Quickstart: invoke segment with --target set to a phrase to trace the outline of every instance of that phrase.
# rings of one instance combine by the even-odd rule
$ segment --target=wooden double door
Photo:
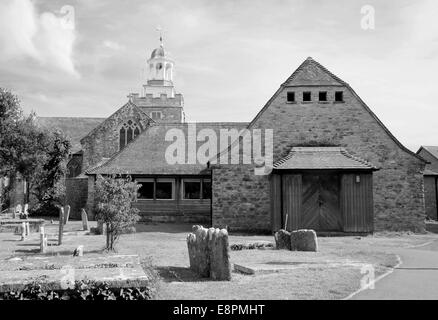
[[[340,205],[340,176],[337,174],[304,174],[302,177],[302,196],[300,224],[300,228],[311,229],[321,231],[342,231],[342,217]]]

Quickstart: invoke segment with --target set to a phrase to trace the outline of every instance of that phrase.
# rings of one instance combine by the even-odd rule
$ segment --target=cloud
[[[124,49],[125,47],[116,42],[109,40],[105,40],[103,43],[103,45],[107,48],[111,49],[115,51],[119,51]]]
[[[74,65],[72,57],[73,51],[73,45],[76,37],[76,33],[74,27],[74,12],[72,7],[63,7],[57,15],[50,12],[38,13],[33,2],[29,0],[8,0],[0,4],[0,45],[2,52],[1,62],[7,62],[12,60],[29,58],[38,62],[42,65],[59,69],[72,75],[78,77],[79,75]]]

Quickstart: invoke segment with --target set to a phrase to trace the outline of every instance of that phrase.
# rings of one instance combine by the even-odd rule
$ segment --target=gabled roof
[[[421,146],[417,152],[418,155],[421,151],[423,149],[438,160],[438,146]]]
[[[117,110],[103,121],[96,127],[85,135],[79,140],[81,141],[88,137],[92,135],[103,126],[104,126],[106,122],[121,110],[129,106],[133,107],[135,109],[146,117],[150,123],[155,123],[155,121],[151,119],[147,113],[146,113],[140,108],[136,105],[130,101],[129,101]]]
[[[104,118],[98,118],[76,117],[37,117],[37,122],[40,126],[44,128],[49,129],[57,128],[63,131],[72,142],[72,148],[71,152],[74,153],[80,150],[81,148],[80,140],[85,132],[89,132],[95,128],[106,119]]]
[[[316,170],[314,169],[322,170],[326,169],[327,170],[337,169],[342,170],[378,170],[375,166],[368,162],[352,155],[345,149],[341,147],[293,147],[287,156],[279,160],[273,165],[273,169],[280,170]]]
[[[331,85],[341,85],[346,87],[361,104],[364,109],[369,113],[388,135],[402,150],[411,155],[426,163],[428,162],[417,154],[413,152],[404,146],[389,130],[380,120],[362,99],[357,94],[350,85],[336,76],[323,66],[310,57],[308,57],[298,68],[280,87],[266,103],[249,124],[247,129],[251,129],[260,117],[271,104],[283,90],[285,87],[293,85],[297,86],[299,85],[303,86],[310,85],[319,85],[317,81],[310,83],[307,81],[310,77],[299,76],[301,73],[306,74],[316,74],[315,72],[305,71],[306,67],[310,70],[318,70],[318,74],[321,76],[325,71],[325,81],[330,82],[328,79],[333,79]],[[221,150],[221,152],[214,157],[219,157],[220,154],[226,150]],[[238,143],[236,139],[231,145]]]
[[[189,123],[162,123],[153,125],[140,134],[137,138],[116,154],[108,161],[102,165],[87,170],[86,174],[90,175],[99,174],[136,174],[149,175],[170,174],[181,175],[181,174],[192,175],[199,174],[207,168],[207,164],[198,162],[189,164],[187,150],[189,127]],[[180,129],[185,138],[185,160],[183,164],[169,164],[166,160],[166,151],[169,146],[174,144],[174,140],[170,141],[165,141],[166,134],[173,129]],[[203,129],[212,129],[220,138],[220,129],[230,129],[234,128],[240,130],[247,126],[247,123],[210,123],[190,123],[196,125],[196,134]],[[196,150],[206,142],[204,141],[196,141]],[[172,135],[170,139],[175,139]],[[219,141],[217,146],[219,148]]]
[[[304,86],[309,85],[315,86],[333,85],[344,86],[347,84],[338,77],[332,73],[319,63],[310,57],[308,57],[293,73],[283,84],[283,86]]]

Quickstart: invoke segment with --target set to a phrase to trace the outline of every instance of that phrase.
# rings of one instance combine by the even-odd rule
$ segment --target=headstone
[[[66,205],[64,211],[64,224],[67,224],[69,220],[70,210],[71,209],[70,205]]]
[[[88,231],[89,230],[88,217],[86,212],[85,209],[83,209],[81,210],[81,214],[83,229],[84,231]]]
[[[64,218],[64,208],[60,207],[59,210],[59,228],[58,241],[58,245],[61,245],[62,243],[63,234]]]
[[[47,245],[47,235],[45,233],[44,227],[42,226],[40,226],[40,253],[46,253]]]
[[[278,231],[277,231],[274,236],[276,245],[276,249],[284,249],[291,250],[291,245],[290,232],[282,229]]]
[[[208,232],[208,239],[210,258],[210,278],[214,280],[223,281],[227,281],[231,280],[231,269],[228,237],[228,233],[225,228],[221,230],[217,229],[210,228]]]
[[[26,223],[24,222],[22,222],[21,227],[21,241],[24,241],[26,238]]]
[[[26,232],[26,236],[29,236],[30,234],[30,223],[28,222],[25,223]]]
[[[189,252],[190,268],[197,273],[202,277],[209,277],[210,273],[209,262],[209,256],[207,236],[207,229],[201,227],[197,228],[195,232],[188,235],[187,240],[188,248]]]
[[[303,229],[301,230],[292,231],[290,236],[291,242],[291,250],[296,251],[318,251],[318,247],[316,231],[312,230]]]
[[[20,204],[19,203],[16,207],[15,213],[16,212],[17,214],[21,214],[22,212],[22,205]]]
[[[26,217],[30,214],[28,212],[28,207],[29,207],[27,203],[24,205],[24,208],[23,213]]]
[[[85,246],[81,245],[79,246],[74,250],[73,255],[74,256],[78,256],[82,257],[83,255],[83,247]]]

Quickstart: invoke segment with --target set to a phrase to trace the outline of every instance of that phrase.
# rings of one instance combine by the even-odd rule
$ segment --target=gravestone
[[[210,278],[214,280],[224,281],[224,280],[228,281],[231,280],[231,268],[229,252],[228,233],[225,229],[218,229],[210,228],[208,231],[208,243],[210,258]]]
[[[189,252],[190,268],[201,276],[204,277],[209,277],[210,273],[209,264],[209,257],[207,235],[207,229],[200,227],[195,230],[195,232],[188,235],[187,240]]]
[[[28,211],[29,204],[28,206],[27,202],[24,206],[23,214],[27,217],[25,218],[27,218],[29,214]]]
[[[77,256],[82,257],[83,255],[83,247],[85,246],[81,245],[80,245],[74,250],[73,255],[73,256]]]
[[[282,229],[278,231],[277,231],[274,236],[276,245],[276,249],[284,249],[291,250],[291,245],[290,232]]]
[[[89,230],[88,217],[86,212],[85,209],[81,209],[81,216],[83,228],[84,231],[88,231]]]
[[[46,253],[47,245],[47,235],[45,233],[44,227],[42,226],[40,226],[40,253]]]
[[[313,230],[302,229],[300,230],[292,231],[290,235],[291,245],[291,250],[296,251],[314,251],[314,252],[318,251],[318,247],[317,238],[316,232]]]
[[[27,223],[23,222],[21,224],[21,241],[24,241],[26,238],[26,224]]]
[[[190,268],[202,277],[209,277],[214,280],[231,280],[231,266],[229,256],[228,232],[224,229],[221,230],[213,228],[207,229],[200,226],[193,226],[193,232],[187,236],[187,242],[189,254]]]
[[[71,209],[70,205],[66,205],[64,211],[64,224],[67,224],[69,220],[70,210]]]
[[[59,226],[58,241],[58,245],[61,245],[62,243],[63,234],[64,218],[64,208],[60,207],[59,210]]]

